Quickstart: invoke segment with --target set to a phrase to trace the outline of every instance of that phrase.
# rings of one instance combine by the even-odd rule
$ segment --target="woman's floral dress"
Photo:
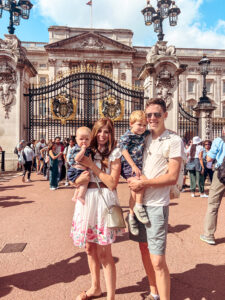
[[[100,245],[107,245],[113,243],[115,240],[117,235],[119,235],[125,231],[122,229],[112,229],[107,227],[106,218],[107,211],[106,206],[97,188],[91,188],[87,190],[85,197],[85,203],[84,205],[78,200],[75,205],[75,210],[73,218],[71,232],[71,236],[74,242],[75,246],[85,247],[86,242],[91,242],[96,243]],[[119,204],[118,198],[116,190],[112,191],[107,188],[102,188],[103,195],[109,206]],[[121,157],[121,150],[117,148],[112,151],[108,159],[109,166],[106,170],[106,174],[110,174],[110,168],[111,162]],[[95,164],[101,169],[101,157],[99,153],[96,153],[94,160]],[[95,182],[95,179],[91,173],[91,182]],[[101,181],[98,179],[99,183]]]

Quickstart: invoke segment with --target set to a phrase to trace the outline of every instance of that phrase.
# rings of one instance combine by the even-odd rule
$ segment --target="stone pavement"
[[[50,191],[48,183],[42,177],[32,173],[32,182],[23,184],[18,174],[0,174],[0,251],[6,244],[15,243],[28,243],[22,252],[6,253],[0,253],[0,297],[9,300],[73,300],[79,292],[88,288],[90,283],[90,277],[85,253],[83,249],[75,248],[69,236],[74,204],[71,200],[73,193],[72,187],[63,187],[56,191]],[[216,233],[217,245],[211,246],[200,241],[199,236],[202,232],[204,217],[207,205],[207,198],[191,198],[188,191],[181,195],[180,199],[171,201],[170,211],[167,258],[168,264],[171,274],[171,281],[172,285],[171,300],[181,300],[185,299],[198,300],[225,300],[225,295],[225,201],[222,202],[218,222],[218,229]],[[117,274],[117,282],[116,299],[143,299],[148,291],[148,282],[141,261],[137,244],[128,240],[127,232],[113,246],[113,254],[116,262]],[[120,183],[118,187],[119,196],[124,212],[128,211],[128,202],[129,192],[125,183]],[[103,275],[101,270],[102,289],[105,297],[105,287]]]

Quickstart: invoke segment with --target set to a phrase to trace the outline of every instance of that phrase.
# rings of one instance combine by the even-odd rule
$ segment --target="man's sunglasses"
[[[157,112],[153,113],[146,113],[146,118],[150,118],[149,119],[154,115],[154,117],[159,119],[160,118],[162,117],[162,114]]]

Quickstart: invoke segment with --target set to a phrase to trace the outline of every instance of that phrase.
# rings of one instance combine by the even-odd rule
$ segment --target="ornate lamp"
[[[150,0],[147,0],[147,7],[142,10],[142,14],[144,15],[145,24],[146,26],[150,26],[152,23],[152,18],[155,13],[156,13],[155,10],[150,3]]]
[[[200,97],[200,103],[211,103],[208,97],[207,96],[206,78],[206,77],[208,73],[209,67],[209,66],[211,62],[207,57],[208,56],[204,55],[203,56],[199,62],[198,64],[200,65],[201,69],[201,75],[203,75],[203,86],[202,97]]]
[[[33,6],[30,1],[31,0],[0,0],[0,19],[2,16],[2,10],[9,11],[10,15],[10,20],[9,24],[8,29],[9,34],[14,34],[15,29],[13,25],[17,26],[20,24],[20,20],[21,16],[23,19],[29,19],[29,15],[30,11]]]
[[[163,41],[164,36],[163,31],[163,20],[169,17],[169,20],[170,26],[174,26],[178,24],[177,23],[178,16],[181,12],[179,8],[175,5],[175,1],[167,0],[157,0],[157,10],[150,4],[150,0],[147,0],[147,5],[142,11],[143,16],[144,14],[145,25],[150,26],[153,22],[154,26],[154,31],[159,34],[158,35],[158,39],[159,41]]]

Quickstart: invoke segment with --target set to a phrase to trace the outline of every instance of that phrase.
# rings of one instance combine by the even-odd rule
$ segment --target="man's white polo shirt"
[[[168,168],[168,158],[175,158],[182,157],[183,149],[183,144],[181,139],[178,135],[174,134],[170,134],[168,130],[165,130],[161,136],[154,140],[152,140],[152,134],[149,135],[146,140],[144,153],[143,158],[143,166],[142,173],[149,179],[155,178],[166,173]],[[170,197],[170,186],[163,187],[159,187],[155,188],[152,187],[146,188],[144,195],[143,203],[148,206],[165,206],[169,205]]]

